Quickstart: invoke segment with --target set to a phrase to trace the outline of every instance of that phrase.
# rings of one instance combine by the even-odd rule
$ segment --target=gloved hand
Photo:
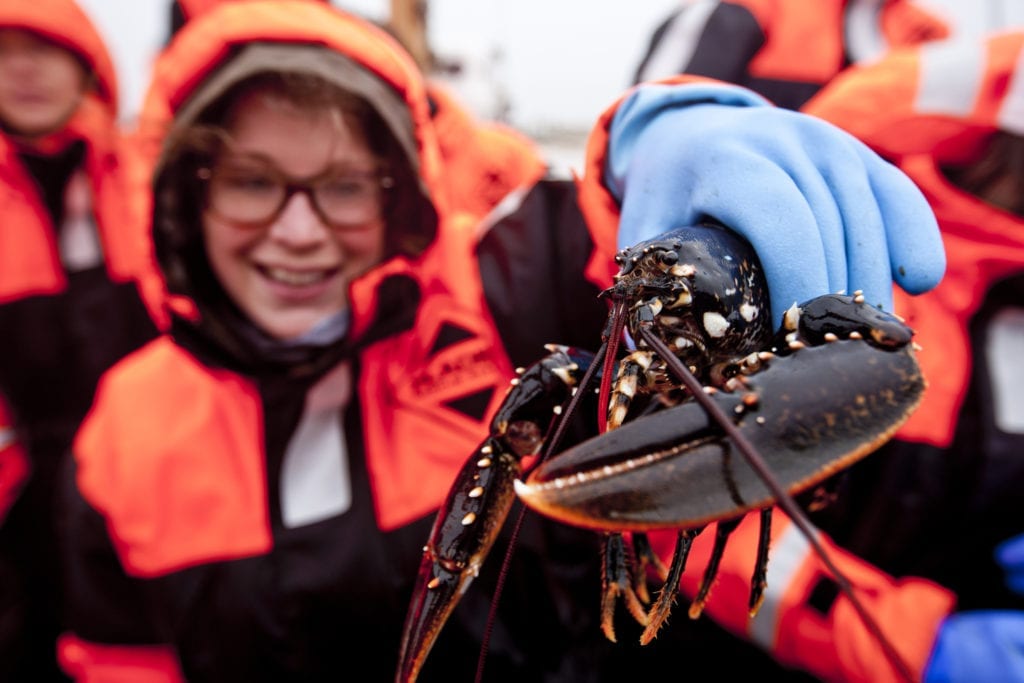
[[[892,311],[892,280],[910,293],[921,293],[937,285],[945,269],[945,255],[933,212],[912,181],[853,137],[830,124],[810,116],[772,106],[740,89],[716,85],[704,99],[730,103],[693,103],[672,93],[701,86],[659,85],[640,86],[618,108],[611,126],[605,182],[622,204],[618,243],[619,249],[653,237],[673,227],[694,224],[709,216],[744,236],[759,254],[769,287],[775,325],[789,306],[822,294],[862,289],[868,301]]]
[[[983,683],[988,682],[1008,683],[1024,681],[1024,612],[1005,610],[979,611],[954,614],[943,621],[924,676],[924,683]],[[1005,542],[996,548],[995,556],[1006,572],[1007,586],[1024,595],[1024,534]]]

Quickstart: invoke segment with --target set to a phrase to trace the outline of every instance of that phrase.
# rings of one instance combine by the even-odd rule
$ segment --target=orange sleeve
[[[758,513],[749,514],[730,538],[704,614],[738,636],[754,642],[782,664],[807,671],[823,680],[872,683],[907,680],[888,656],[803,534],[782,512],[774,510],[765,599],[754,618],[748,616],[747,604],[759,530]],[[920,680],[941,622],[954,607],[954,597],[949,591],[927,580],[915,577],[895,578],[839,547],[820,531],[817,538],[833,562],[852,584],[854,593],[903,660],[915,680]],[[680,589],[688,598],[696,594],[713,542],[714,530],[709,528],[695,540]],[[672,539],[658,539],[660,554],[671,553]]]
[[[71,634],[63,634],[57,644],[59,662],[65,673],[77,683],[186,683],[181,671],[171,646],[144,646],[102,645],[82,640]]]

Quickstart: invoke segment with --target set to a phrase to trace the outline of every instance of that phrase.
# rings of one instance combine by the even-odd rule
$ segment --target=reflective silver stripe
[[[1020,135],[1024,134],[1024,50],[1022,50],[1017,57],[1009,87],[997,117],[997,125],[1002,129]]]
[[[9,427],[0,427],[0,450],[13,444],[18,440],[14,429]]]
[[[640,76],[641,81],[655,80],[676,75],[683,72],[691,60],[709,17],[720,3],[716,0],[697,0],[687,4],[671,21],[655,47]]]
[[[986,367],[997,369],[988,373],[992,389],[993,412],[996,424],[1002,432],[1018,435],[1024,434],[1024,396],[1020,391],[1024,377],[1024,308],[1013,307],[1004,309],[989,321],[985,351],[988,362]]]
[[[916,111],[921,114],[941,114],[963,117],[968,115],[974,110],[983,80],[986,66],[984,47],[980,41],[937,41],[923,45],[920,49],[921,60],[919,85],[915,105]]]
[[[881,0],[850,0],[845,9],[844,36],[848,52],[853,63],[876,59],[888,49],[888,42],[882,32],[881,27]]]
[[[773,650],[776,640],[783,598],[793,578],[812,550],[810,544],[794,523],[790,523],[781,536],[772,542],[767,574],[767,586],[764,600],[758,612],[748,625],[750,639],[768,652]]]

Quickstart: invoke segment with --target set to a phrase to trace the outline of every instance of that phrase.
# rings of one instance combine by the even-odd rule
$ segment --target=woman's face
[[[71,52],[27,31],[7,28],[0,30],[0,120],[16,133],[30,139],[42,136],[60,129],[75,111],[86,88],[87,71]]]
[[[233,108],[234,114],[227,128],[233,144],[207,169],[206,198],[202,219],[205,246],[212,269],[230,297],[253,322],[276,339],[294,339],[311,330],[318,323],[347,308],[349,282],[381,262],[384,252],[385,226],[381,210],[380,160],[372,153],[362,131],[350,119],[324,110],[306,113],[257,91],[244,96]],[[307,181],[313,192],[297,191],[287,197],[287,186]]]

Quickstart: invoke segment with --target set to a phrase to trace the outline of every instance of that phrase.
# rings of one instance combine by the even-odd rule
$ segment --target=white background
[[[556,144],[561,137],[576,146],[597,116],[629,84],[654,28],[681,0],[429,0],[429,40],[434,51],[443,58],[463,63],[463,74],[451,83],[469,107],[482,117],[503,119],[540,140]],[[170,0],[77,0],[91,16],[109,46],[118,69],[122,103],[121,118],[129,123],[140,104],[152,61],[166,36]],[[990,28],[1024,23],[1024,0],[916,0],[947,17],[959,33],[976,34]],[[389,12],[389,0],[334,0],[333,4],[381,21]]]

